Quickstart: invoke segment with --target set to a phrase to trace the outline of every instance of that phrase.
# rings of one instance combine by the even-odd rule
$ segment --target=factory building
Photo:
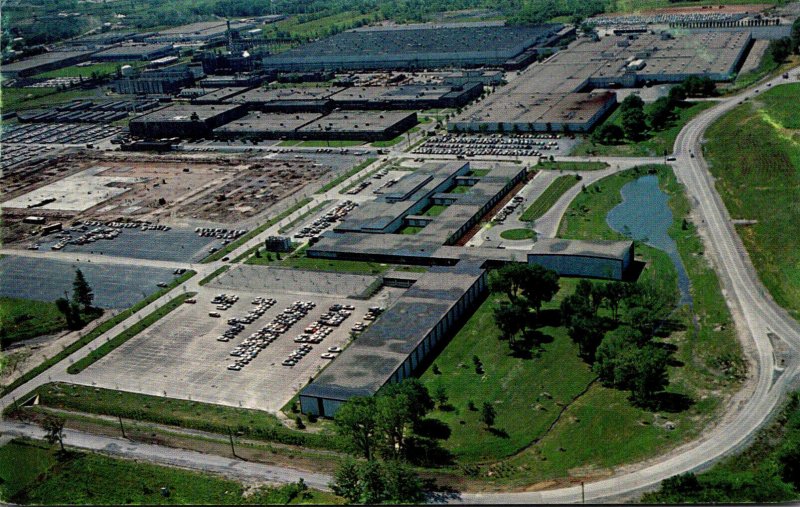
[[[131,120],[129,126],[131,134],[137,137],[150,139],[180,137],[187,138],[195,138],[210,137],[213,129],[237,119],[244,115],[246,111],[242,106],[234,105],[211,105],[173,104],[161,109],[147,113]]]
[[[252,29],[256,27],[256,22],[244,21],[230,22],[223,20],[217,21],[199,22],[180,26],[160,31],[146,38],[146,42],[164,43],[177,43],[184,44],[211,43],[225,40],[229,30],[238,32],[244,30]]]
[[[465,248],[451,245],[473,226],[526,175],[526,169],[515,166],[495,166],[487,175],[475,176],[471,172],[469,163],[449,162],[426,165],[398,180],[375,200],[361,205],[306,251],[310,257],[360,260],[431,266],[424,274],[387,273],[382,282],[387,285],[408,288],[389,309],[299,394],[302,412],[331,418],[341,405],[354,396],[372,396],[386,384],[399,382],[423,370],[455,329],[471,315],[487,291],[487,267],[516,262],[541,265],[562,275],[616,279],[625,278],[633,258],[633,243],[629,241],[582,241],[542,239],[528,249]],[[423,213],[433,203],[448,205],[438,216],[427,216]],[[401,227],[410,224],[424,227],[414,235],[398,234]],[[472,187],[467,193],[449,193],[455,185],[468,185]]]
[[[452,24],[426,24],[385,27],[367,27],[346,31],[325,39],[307,44],[278,55],[269,55],[264,58],[264,66],[269,69],[284,71],[302,71],[325,70],[337,71],[383,69],[413,69],[447,67],[499,66],[520,55],[530,48],[552,46],[561,36],[562,25],[551,24],[528,27],[505,26],[501,23],[477,23],[468,25]]]
[[[2,74],[7,79],[26,77],[41,73],[66,67],[87,61],[96,51],[78,50],[73,51],[54,51],[38,55],[15,62],[2,65]]]
[[[579,42],[541,62],[532,65],[511,83],[468,109],[447,124],[450,131],[483,131],[528,132],[532,131],[573,132],[588,132],[616,106],[615,94],[592,89],[600,88],[633,87],[656,83],[680,82],[691,76],[705,76],[717,81],[729,80],[734,76],[745,56],[752,40],[749,32],[711,32],[673,36],[667,33],[657,34],[633,34],[622,36],[608,36],[596,41],[588,40]]]
[[[111,83],[111,88],[116,92],[122,94],[153,95],[176,94],[184,88],[192,85],[199,78],[203,76],[202,67],[196,64],[180,64],[158,69],[150,69],[139,72],[134,71],[129,76],[123,67],[123,76]]]
[[[125,44],[98,52],[92,58],[97,60],[108,61],[123,61],[152,60],[172,55],[176,55],[179,51],[170,44]]]

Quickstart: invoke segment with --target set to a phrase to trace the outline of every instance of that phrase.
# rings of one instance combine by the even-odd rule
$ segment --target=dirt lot
[[[33,163],[16,167],[0,176],[0,196],[6,204],[2,204],[4,219],[4,242],[30,241],[39,227],[20,223],[23,218],[30,215],[44,216],[49,222],[91,219],[103,221],[147,220],[167,224],[197,225],[230,224],[256,217],[278,201],[296,193],[303,187],[314,182],[331,169],[330,164],[321,164],[312,159],[272,160],[263,156],[241,155],[194,155],[102,154],[78,151],[61,155],[47,164]]]

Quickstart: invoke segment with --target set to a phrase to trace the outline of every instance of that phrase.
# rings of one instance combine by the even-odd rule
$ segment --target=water
[[[675,241],[669,236],[668,231],[673,222],[673,216],[668,204],[668,196],[660,189],[657,176],[653,175],[648,175],[639,178],[623,186],[621,190],[623,201],[609,212],[606,218],[608,225],[613,229],[635,240],[641,241],[668,254],[676,269],[682,304],[691,304],[690,283],[688,276],[677,249]]]

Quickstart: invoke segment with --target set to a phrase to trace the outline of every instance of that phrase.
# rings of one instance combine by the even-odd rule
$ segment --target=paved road
[[[301,477],[309,487],[328,491],[331,477],[324,474],[300,471],[284,467],[267,465],[192,451],[130,441],[124,439],[99,436],[65,428],[64,439],[67,446],[94,451],[113,456],[144,460],[160,464],[215,473],[234,479],[263,481],[275,483],[297,482]],[[42,438],[44,431],[38,426],[17,422],[5,421],[0,424],[0,429],[4,436],[9,435],[17,437]]]

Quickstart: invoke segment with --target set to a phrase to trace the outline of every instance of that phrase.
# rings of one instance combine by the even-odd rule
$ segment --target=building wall
[[[622,280],[625,269],[625,261],[617,259],[572,255],[544,254],[528,254],[528,264],[537,264],[557,272],[560,276],[576,276]]]

